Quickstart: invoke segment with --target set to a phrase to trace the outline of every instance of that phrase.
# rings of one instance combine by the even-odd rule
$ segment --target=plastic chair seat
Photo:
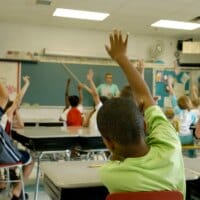
[[[112,193],[107,195],[106,200],[182,200],[184,199],[182,193],[178,191],[148,191],[146,192],[128,192]]]

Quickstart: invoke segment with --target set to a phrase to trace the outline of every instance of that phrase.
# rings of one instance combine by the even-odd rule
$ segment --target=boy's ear
[[[115,148],[115,145],[113,141],[109,138],[107,138],[103,137],[103,141],[106,146],[110,151],[111,149],[111,152],[113,152]]]

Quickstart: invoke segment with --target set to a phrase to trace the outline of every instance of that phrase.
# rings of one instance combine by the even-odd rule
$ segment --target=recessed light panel
[[[200,28],[200,24],[196,23],[184,22],[180,21],[164,20],[160,20],[152,24],[151,25],[151,26],[156,27],[166,28],[175,29],[190,30],[194,30],[198,28]]]
[[[78,10],[67,9],[59,8],[58,8],[54,11],[53,16],[61,17],[72,18],[80,19],[91,20],[93,20],[102,21],[110,15],[107,13],[94,12]]]

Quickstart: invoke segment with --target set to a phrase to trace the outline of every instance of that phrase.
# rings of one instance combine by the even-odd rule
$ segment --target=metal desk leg
[[[38,157],[37,162],[36,178],[35,189],[34,200],[37,200],[38,198],[38,192],[40,177],[40,161],[43,155],[43,152],[41,152]]]

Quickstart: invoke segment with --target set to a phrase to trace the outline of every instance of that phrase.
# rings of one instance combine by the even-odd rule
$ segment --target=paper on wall
[[[164,97],[164,107],[171,107],[172,106],[171,103],[171,98],[169,97]]]
[[[182,77],[181,78],[181,82],[185,85],[188,80],[190,79],[190,77],[187,73],[183,73]]]
[[[178,83],[176,82],[174,86],[175,93],[178,99],[181,95],[182,96],[185,95],[185,91],[184,84],[180,83]]]

